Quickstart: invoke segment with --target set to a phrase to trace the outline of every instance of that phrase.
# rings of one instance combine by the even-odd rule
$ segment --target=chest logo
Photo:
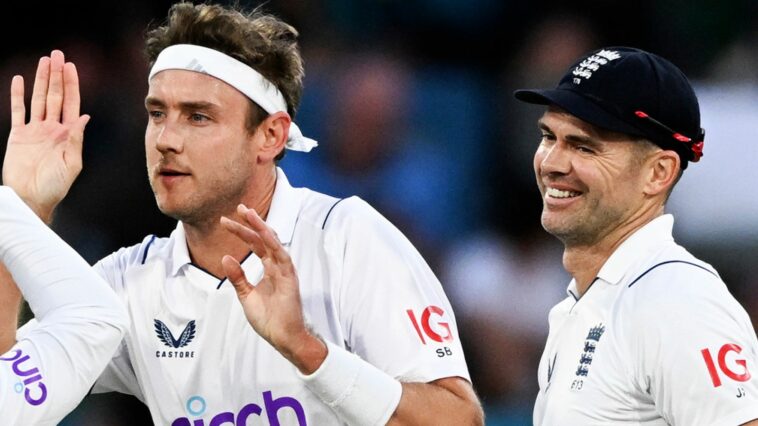
[[[616,51],[602,50],[590,56],[583,60],[580,64],[576,66],[572,73],[575,77],[573,79],[573,83],[579,85],[583,81],[582,79],[588,80],[592,77],[593,73],[601,69],[601,67],[612,61],[619,59],[622,56]]]
[[[605,326],[601,323],[596,326],[591,328],[586,338],[584,345],[584,350],[580,357],[579,365],[576,371],[576,376],[581,378],[587,376],[595,354],[596,347],[605,330]]]
[[[191,343],[195,336],[196,332],[196,327],[195,320],[190,320],[178,338],[174,338],[174,337],[167,325],[158,319],[154,319],[155,331],[159,340],[167,346],[171,348],[176,348],[176,349],[184,347]]]

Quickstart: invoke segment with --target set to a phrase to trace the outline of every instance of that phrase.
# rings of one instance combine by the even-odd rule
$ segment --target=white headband
[[[158,56],[149,74],[148,81],[159,72],[170,69],[188,70],[207,74],[225,82],[238,90],[270,114],[282,111],[287,112],[287,105],[285,99],[276,86],[251,67],[219,51],[201,46],[185,44],[177,44],[165,48]],[[308,152],[319,144],[315,140],[304,137],[298,126],[292,121],[289,130],[289,135],[286,145],[287,149],[298,151]]]

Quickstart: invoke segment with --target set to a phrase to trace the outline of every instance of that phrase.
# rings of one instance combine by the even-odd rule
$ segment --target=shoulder
[[[160,238],[153,235],[147,235],[140,243],[127,247],[123,247],[102,259],[96,263],[95,268],[101,275],[111,273],[118,272],[122,273],[130,267],[151,262],[164,257],[166,252],[170,250],[171,238]]]
[[[306,224],[314,228],[323,229],[326,225],[328,219],[336,208],[344,203],[348,199],[344,198],[338,198],[328,195],[306,188],[295,188],[294,190],[299,192],[302,200],[298,217],[298,225]]]
[[[329,212],[324,218],[323,227],[325,231],[332,230],[344,229],[348,230],[356,228],[370,229],[373,228],[396,229],[391,223],[371,205],[359,197],[354,196],[337,201],[332,207]]]
[[[637,324],[658,327],[662,324],[676,325],[675,329],[684,329],[694,327],[701,322],[714,321],[718,318],[730,321],[737,319],[741,322],[744,310],[730,293],[727,287],[713,266],[695,257],[680,246],[673,244],[639,267],[621,284],[625,286],[619,307],[624,312],[635,319]]]
[[[337,198],[304,188],[295,189],[301,192],[302,201],[298,218],[298,226],[304,225],[324,233],[329,238],[349,237],[358,232],[362,234],[373,231],[380,231],[399,232],[387,219],[368,203],[357,196],[342,198]]]
[[[679,299],[683,296],[692,296],[712,294],[718,294],[726,291],[726,286],[713,266],[695,257],[682,247],[673,243],[666,246],[655,255],[636,266],[630,273],[623,283],[627,288],[628,295],[633,295],[641,297],[669,302]]]

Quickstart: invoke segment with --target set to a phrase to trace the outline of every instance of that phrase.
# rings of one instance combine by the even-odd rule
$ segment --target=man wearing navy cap
[[[539,391],[534,412],[535,425],[584,425],[609,424],[660,425],[758,425],[758,340],[747,313],[731,295],[713,267],[693,256],[672,239],[673,216],[664,213],[667,198],[688,164],[702,159],[704,138],[697,99],[686,77],[674,64],[654,54],[628,47],[609,47],[593,52],[574,63],[554,90],[517,90],[515,97],[525,102],[548,106],[538,123],[543,136],[534,158],[535,175],[543,200],[542,226],[564,243],[563,265],[573,277],[567,291],[568,297],[553,308],[549,316],[550,334],[539,366]]]

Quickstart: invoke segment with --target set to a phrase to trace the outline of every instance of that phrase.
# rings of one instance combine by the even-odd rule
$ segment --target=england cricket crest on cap
[[[575,373],[576,379],[572,382],[571,389],[577,391],[582,389],[584,380],[589,375],[589,371],[595,356],[597,346],[605,330],[605,326],[601,323],[591,328],[590,329],[584,343],[583,351],[580,356],[579,363]]]
[[[183,348],[187,347],[194,340],[196,333],[196,321],[192,320],[188,322],[176,339],[167,325],[162,321],[158,319],[154,319],[154,327],[157,338],[162,344],[156,352],[156,358],[194,358],[195,352]]]
[[[583,78],[587,80],[591,78],[594,72],[598,71],[602,66],[607,64],[610,62],[620,58],[621,56],[618,52],[609,50],[601,50],[589,56],[577,65],[572,72],[574,76],[573,81],[576,84],[581,84]]]

